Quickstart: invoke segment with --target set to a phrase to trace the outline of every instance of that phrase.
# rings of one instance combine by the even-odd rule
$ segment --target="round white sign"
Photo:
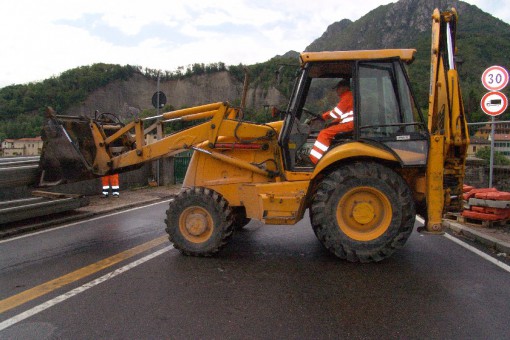
[[[483,111],[488,115],[495,116],[499,115],[505,111],[508,105],[508,101],[506,96],[500,92],[489,92],[484,95],[482,99],[480,104]]]
[[[481,78],[483,86],[490,91],[498,91],[504,88],[508,84],[509,80],[509,75],[506,69],[500,66],[491,66],[485,70]]]

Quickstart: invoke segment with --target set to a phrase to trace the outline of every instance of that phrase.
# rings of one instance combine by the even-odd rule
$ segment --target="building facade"
[[[506,135],[510,135],[510,123],[506,122],[496,122],[495,127],[495,134]],[[488,139],[491,133],[491,124],[486,124],[486,125],[480,128],[475,132],[475,136],[483,138]]]
[[[501,122],[496,122],[494,126],[494,151],[499,153],[510,159],[510,124],[506,121]],[[476,151],[484,147],[491,147],[491,124],[486,124],[475,132],[474,136],[470,138],[470,145],[468,149],[468,155],[474,155]]]
[[[1,154],[3,157],[22,156],[36,156],[40,155],[42,151],[43,143],[41,137],[36,137],[32,138],[8,139],[3,140],[1,144]]]
[[[491,144],[490,140],[481,137],[473,136],[474,137],[470,137],[470,144],[469,142],[467,153],[468,157],[473,157],[475,156],[477,151],[481,150],[482,148],[486,147],[490,148]]]
[[[508,158],[510,158],[510,134],[495,134],[494,137],[494,151],[502,154]]]

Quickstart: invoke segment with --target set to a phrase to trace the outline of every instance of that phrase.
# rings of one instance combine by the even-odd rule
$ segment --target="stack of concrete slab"
[[[9,188],[28,185],[32,185],[38,182],[39,172],[39,157],[14,157],[0,158],[0,188]]]
[[[39,191],[33,191],[32,193],[33,197],[22,199],[6,201],[0,201],[0,228],[8,223],[34,218],[38,218],[43,216],[65,212],[89,205],[90,199],[82,195],[67,194]]]
[[[465,204],[462,216],[466,218],[483,221],[506,221],[510,219],[510,192],[505,192],[499,191],[495,188],[475,188],[468,186],[464,186],[464,190],[463,197]]]

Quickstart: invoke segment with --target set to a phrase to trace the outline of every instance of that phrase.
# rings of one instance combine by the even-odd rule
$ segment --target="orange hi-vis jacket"
[[[351,91],[346,91],[341,95],[337,106],[330,111],[323,113],[322,117],[324,120],[333,119],[332,125],[322,130],[319,134],[310,153],[310,158],[315,165],[318,162],[329,148],[331,142],[335,135],[341,132],[346,132],[354,130],[353,96]]]

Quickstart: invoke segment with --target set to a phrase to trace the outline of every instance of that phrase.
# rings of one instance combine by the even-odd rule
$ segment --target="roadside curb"
[[[485,246],[490,247],[496,250],[496,251],[505,253],[510,255],[510,243],[503,241],[488,235],[485,235],[462,224],[449,220],[443,220],[443,224],[450,230],[456,234],[461,235],[467,238],[477,242]]]
[[[0,231],[0,239],[16,236],[17,235],[53,227],[67,223],[77,222],[94,217],[105,215],[115,212],[119,212],[133,208],[164,201],[172,198],[176,195],[171,194],[167,196],[144,200],[144,201],[132,203],[103,210],[104,211],[92,212],[84,212],[77,215],[64,217],[25,226]]]

